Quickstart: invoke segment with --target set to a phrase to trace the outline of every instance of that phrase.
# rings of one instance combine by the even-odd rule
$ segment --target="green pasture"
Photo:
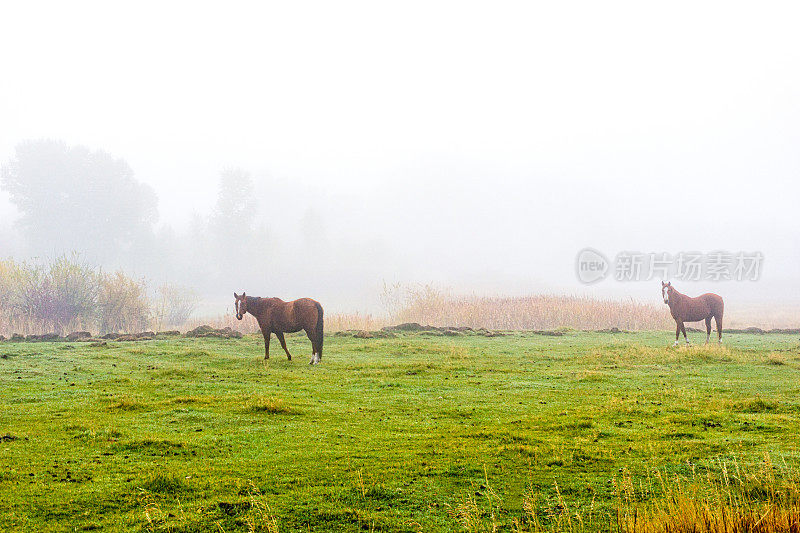
[[[310,342],[302,335],[286,336],[294,360],[288,361],[274,338],[270,360],[263,361],[263,341],[254,335],[239,340],[168,338],[137,342],[79,343],[0,343],[0,531],[454,531],[495,527],[504,530],[531,528],[535,520],[549,528],[563,512],[612,518],[619,503],[619,482],[652,483],[654,471],[669,476],[763,462],[765,457],[783,468],[796,468],[800,461],[800,341],[797,335],[727,334],[724,346],[670,348],[675,332],[599,333],[568,331],[559,336],[520,332],[491,337],[481,335],[399,334],[391,339],[327,335],[322,365],[309,367]],[[694,342],[704,342],[705,333],[692,333]]]

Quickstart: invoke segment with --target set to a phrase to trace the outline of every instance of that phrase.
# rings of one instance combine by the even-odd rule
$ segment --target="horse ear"
[[[244,291],[241,296],[241,299],[245,299],[245,295],[246,295]]]
[[[235,299],[237,299],[238,301],[239,297],[234,291],[233,295],[234,294]]]
[[[666,284],[662,279],[662,287],[665,287],[666,285]]]
[[[667,286],[671,286],[671,282],[669,282],[668,281]]]

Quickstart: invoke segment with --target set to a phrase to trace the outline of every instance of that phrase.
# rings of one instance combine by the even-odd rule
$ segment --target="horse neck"
[[[674,292],[670,295],[669,300],[669,306],[672,307],[674,303],[675,304],[679,304],[678,303],[685,298],[685,295],[681,293],[676,290],[674,290]]]
[[[247,312],[251,313],[252,315],[257,316],[262,311],[263,305],[264,300],[259,297],[245,296],[246,302]]]

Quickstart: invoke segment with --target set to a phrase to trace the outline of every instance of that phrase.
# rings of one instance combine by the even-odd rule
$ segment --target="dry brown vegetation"
[[[429,287],[410,290],[406,303],[397,313],[394,319],[400,322],[416,322],[438,326],[461,326],[505,330],[539,330],[563,328],[584,329],[603,329],[615,327],[628,330],[657,330],[674,328],[674,323],[663,308],[631,300],[622,301],[590,298],[581,296],[547,295],[535,295],[519,297],[453,296],[446,292]]]
[[[240,321],[235,319],[232,309],[223,316],[189,319],[198,300],[193,291],[163,284],[151,295],[144,280],[132,278],[121,272],[107,273],[86,266],[75,258],[62,257],[46,265],[0,261],[0,334],[36,334],[85,330],[97,332],[133,332],[179,328],[185,331],[203,324],[210,324],[218,328],[228,327],[243,333],[259,332],[257,323],[250,317]],[[403,287],[384,287],[382,298],[385,310],[380,315],[328,312],[325,316],[325,331],[362,330],[373,331],[389,325],[410,322],[439,327],[467,327],[497,330],[549,330],[563,328],[590,330],[617,328],[624,330],[673,330],[674,324],[665,306],[632,300],[595,299],[585,296],[544,294],[514,297],[458,295],[429,286]],[[742,309],[727,318],[726,327],[798,327],[795,311],[783,308],[770,310],[770,314]]]
[[[13,333],[28,334],[57,333],[84,330],[103,333],[112,332],[140,332],[151,328],[164,329],[169,326],[181,326],[194,308],[196,300],[192,292],[163,284],[154,295],[149,294],[146,280],[131,277],[120,271],[109,273],[82,263],[76,256],[64,256],[46,263],[31,263],[8,260],[0,261],[0,333],[9,335]]]

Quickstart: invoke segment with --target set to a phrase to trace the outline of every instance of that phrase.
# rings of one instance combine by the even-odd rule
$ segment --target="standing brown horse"
[[[708,344],[711,331],[711,318],[715,319],[718,336],[718,341],[721,345],[722,329],[722,322],[724,307],[723,299],[718,294],[707,293],[697,297],[689,297],[677,291],[670,282],[666,283],[662,282],[662,296],[665,303],[669,306],[672,316],[675,320],[677,325],[675,342],[673,346],[677,346],[680,333],[682,332],[688,346],[688,340],[683,322],[693,322],[705,320],[707,332],[706,344]]]
[[[291,357],[285,342],[284,333],[293,333],[301,330],[305,331],[312,344],[312,357],[309,364],[317,364],[321,362],[323,343],[323,308],[317,301],[306,298],[285,302],[278,298],[265,298],[246,296],[244,291],[240,297],[234,291],[236,316],[240,321],[247,312],[254,316],[258,322],[264,336],[265,350],[265,359],[269,358],[270,335],[274,332],[290,361]]]

